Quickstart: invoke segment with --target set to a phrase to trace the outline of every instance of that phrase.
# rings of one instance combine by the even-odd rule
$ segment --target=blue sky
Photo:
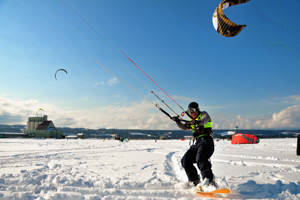
[[[154,106],[100,66],[104,66],[152,102],[157,103],[157,99],[151,94],[151,90],[155,91],[179,114],[182,110],[128,60],[119,50],[123,51],[184,108],[192,101],[198,101],[201,110],[206,110],[212,117],[215,128],[231,129],[237,125],[242,129],[293,129],[300,128],[300,71],[300,21],[300,1],[296,0],[283,1],[279,0],[252,0],[247,3],[228,8],[224,11],[228,18],[238,24],[247,24],[246,28],[236,37],[228,38],[222,36],[215,31],[212,24],[212,15],[220,0],[201,1],[197,0],[88,0],[54,0],[50,1],[30,0],[26,1],[8,0],[0,0],[0,124],[25,124],[28,116],[35,115],[37,109],[41,107],[46,111],[39,114],[47,114],[57,126],[103,128],[177,129],[176,125]],[[69,73],[58,73],[58,81],[53,76],[58,68],[65,68]],[[160,103],[165,110],[172,113]]]

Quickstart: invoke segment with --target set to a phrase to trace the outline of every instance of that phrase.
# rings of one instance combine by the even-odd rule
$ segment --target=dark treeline
[[[125,138],[138,139],[180,139],[185,137],[183,136],[192,136],[192,131],[172,130],[148,130],[126,129],[95,129],[75,128],[61,127],[59,128],[63,133],[65,135],[74,135],[78,133],[84,133],[85,138],[110,138],[114,136]],[[292,137],[296,137],[296,133],[300,133],[300,130],[248,130],[238,129],[236,133],[245,133],[254,135],[260,138],[279,138]],[[10,133],[12,132],[17,133],[21,133],[25,126],[23,125],[0,125],[0,132],[5,133]],[[231,138],[231,135],[224,135],[228,130],[218,129],[214,131],[215,138]]]

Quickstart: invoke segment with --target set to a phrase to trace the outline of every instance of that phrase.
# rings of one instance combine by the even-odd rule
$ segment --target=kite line
[[[182,115],[183,116],[184,114],[183,113],[187,114],[190,118],[192,118],[190,114],[183,109],[171,96],[156,83],[147,73],[143,70],[129,57],[121,50],[120,50],[124,56],[126,56],[138,69],[152,81],[158,88],[162,91],[176,104],[183,110]],[[160,99],[163,103],[165,102]],[[169,106],[168,107],[173,111]],[[157,96],[156,94],[155,96]]]

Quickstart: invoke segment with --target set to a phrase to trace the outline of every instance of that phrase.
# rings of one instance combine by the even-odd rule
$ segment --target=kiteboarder
[[[189,181],[188,184],[202,187],[207,186],[212,186],[216,187],[216,184],[214,180],[214,176],[212,170],[212,165],[209,158],[213,155],[214,150],[214,146],[212,126],[212,121],[209,115],[206,111],[200,111],[198,103],[192,101],[188,106],[187,112],[192,118],[191,120],[186,122],[182,123],[178,116],[172,119],[177,123],[178,127],[184,130],[192,130],[195,142],[187,151],[183,157],[181,161],[182,166],[185,170]],[[201,173],[202,180],[201,182],[196,167],[195,169],[194,163],[196,163]]]

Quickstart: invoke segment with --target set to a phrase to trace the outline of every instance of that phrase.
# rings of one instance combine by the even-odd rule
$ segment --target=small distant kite
[[[223,11],[225,9],[231,6],[232,6],[248,2],[249,0],[222,0],[214,12],[213,17],[213,25],[217,32],[224,36],[228,37],[232,37],[237,35],[247,26],[245,25],[238,25],[229,20],[225,15]]]
[[[64,69],[58,69],[55,73],[55,78],[57,81],[57,77],[56,76],[59,71],[64,71],[67,75],[67,71]]]
[[[44,109],[40,108],[38,110],[37,108],[36,114],[38,117],[38,112],[40,111],[44,111]]]

